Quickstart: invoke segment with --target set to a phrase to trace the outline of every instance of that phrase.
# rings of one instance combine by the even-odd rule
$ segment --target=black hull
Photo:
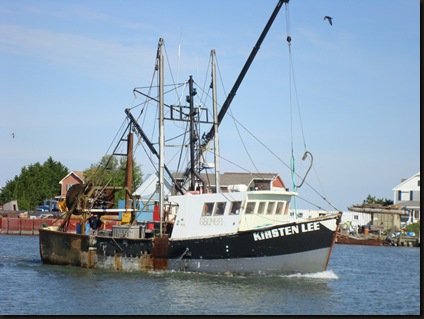
[[[255,231],[247,231],[229,235],[216,236],[205,238],[179,240],[166,237],[144,238],[124,238],[105,236],[90,237],[85,235],[59,232],[46,229],[40,229],[40,252],[43,263],[50,264],[80,266],[90,268],[111,269],[127,271],[170,270],[222,273],[228,272],[245,273],[273,273],[280,274],[302,272],[317,272],[326,270],[330,254],[336,238],[336,231],[322,226],[319,222],[309,222],[293,223]],[[340,219],[336,216],[326,220],[334,219],[338,225]]]

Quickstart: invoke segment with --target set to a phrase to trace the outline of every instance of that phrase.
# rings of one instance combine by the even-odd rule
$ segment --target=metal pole
[[[220,177],[219,147],[218,123],[217,100],[216,77],[216,69],[215,52],[214,48],[211,52],[212,62],[212,93],[213,105],[214,127],[215,131],[214,142],[214,153],[215,175],[215,181],[216,193],[220,193],[220,180],[219,175]]]
[[[164,76],[163,63],[163,57],[162,50],[163,40],[164,39],[160,38],[159,43],[159,55],[158,59],[159,65],[159,146],[160,144],[159,151],[159,204],[160,226],[160,236],[162,236],[162,219],[163,221],[164,195],[164,143],[165,139],[164,134],[164,85],[163,80]]]
[[[193,95],[194,97],[193,90],[193,80],[191,75],[189,78],[189,91],[190,123],[190,154],[191,176],[191,185],[189,190],[194,191],[196,187],[195,184],[195,174],[194,174],[196,166],[195,155],[195,147],[194,142],[196,139],[195,138],[194,118],[195,114],[194,107]]]

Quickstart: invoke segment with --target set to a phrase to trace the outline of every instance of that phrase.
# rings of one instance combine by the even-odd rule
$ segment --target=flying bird
[[[15,133],[14,133],[11,134],[13,139],[15,137]]]
[[[324,20],[326,20],[327,19],[330,24],[331,26],[332,24],[332,20],[333,18],[328,16],[324,16]]]

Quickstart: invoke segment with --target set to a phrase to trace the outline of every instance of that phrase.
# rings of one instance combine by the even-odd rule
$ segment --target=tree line
[[[14,179],[6,182],[5,186],[0,188],[0,204],[4,204],[17,199],[19,210],[36,210],[37,206],[42,205],[45,199],[52,199],[61,194],[61,187],[59,183],[70,171],[67,167],[49,157],[42,165],[38,162],[22,167],[20,175],[16,175]],[[126,162],[124,158],[119,159],[109,155],[105,155],[98,164],[93,164],[83,172],[85,181],[91,180],[98,185],[103,185],[107,183],[111,186],[122,186],[125,179],[125,168]],[[134,162],[133,169],[133,184],[135,190],[141,184],[142,180],[141,167]],[[125,198],[124,191],[117,195],[117,200]]]
[[[385,198],[376,198],[375,196],[371,196],[370,193],[365,200],[364,199],[363,204],[368,205],[374,205],[389,206],[394,204],[393,200]]]

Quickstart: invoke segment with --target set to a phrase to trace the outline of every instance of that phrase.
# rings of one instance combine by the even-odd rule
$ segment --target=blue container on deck
[[[81,234],[81,225],[82,224],[78,223],[76,225],[76,232],[77,234]]]
[[[152,204],[146,204],[146,208],[142,203],[142,211],[135,212],[135,216],[138,222],[142,222],[147,220],[152,221],[153,219],[153,215],[154,205]],[[118,203],[118,208],[120,209],[124,209],[125,207],[125,200],[119,200]],[[119,220],[122,220],[123,211],[122,211],[120,212],[119,213]]]

